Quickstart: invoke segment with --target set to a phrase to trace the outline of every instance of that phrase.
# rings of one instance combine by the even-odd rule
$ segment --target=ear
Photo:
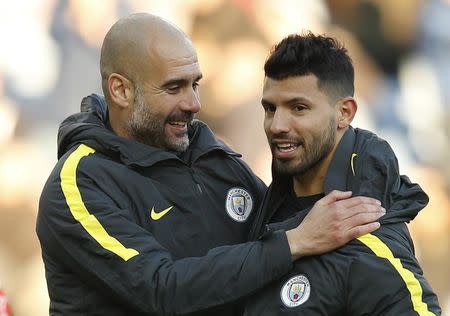
[[[110,96],[112,101],[120,107],[124,109],[132,106],[134,99],[134,89],[133,85],[131,81],[125,77],[117,73],[112,73],[108,78],[108,87]]]
[[[337,103],[338,111],[338,128],[341,129],[348,127],[351,123],[356,113],[357,109],[357,104],[354,98],[352,97],[346,97],[342,99],[340,99]]]

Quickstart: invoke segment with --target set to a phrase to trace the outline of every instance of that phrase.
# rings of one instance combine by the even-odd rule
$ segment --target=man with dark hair
[[[356,194],[371,196],[380,200],[388,212],[381,220],[382,227],[373,233],[362,236],[340,248],[325,254],[309,257],[294,263],[294,268],[287,274],[250,298],[246,308],[246,315],[439,315],[441,311],[436,296],[427,282],[414,255],[413,244],[405,222],[412,220],[428,201],[428,197],[417,184],[411,183],[406,176],[400,175],[396,157],[388,143],[371,132],[350,127],[358,106],[353,96],[354,70],[346,49],[334,39],[309,33],[304,35],[291,35],[276,45],[265,64],[265,78],[262,101],[265,112],[264,127],[273,157],[272,165],[273,181],[263,203],[262,211],[257,216],[252,232],[252,239],[280,229],[288,229],[308,220],[306,216],[315,202],[332,190],[351,190]]]
[[[332,192],[317,203],[308,217],[309,221],[287,231],[281,230],[272,233],[257,241],[240,244],[245,241],[266,189],[262,182],[233,151],[217,139],[204,123],[192,119],[200,109],[198,85],[202,76],[194,46],[184,33],[172,24],[150,14],[134,14],[118,21],[107,33],[102,47],[100,67],[105,98],[95,94],[82,100],[82,112],[69,117],[62,123],[58,136],[58,161],[42,192],[37,221],[37,232],[41,245],[50,299],[50,315],[178,315],[192,313],[199,315],[235,315],[233,305],[223,306],[260,288],[289,271],[292,261],[305,256],[327,252],[360,235],[373,231],[380,225],[374,222],[385,212],[374,198],[350,197],[352,192]]]

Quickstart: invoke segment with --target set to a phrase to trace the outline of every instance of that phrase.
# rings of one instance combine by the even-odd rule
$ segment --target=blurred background
[[[93,92],[101,93],[99,67],[99,52],[104,35],[117,19],[132,12],[144,11],[157,14],[175,23],[193,38],[204,75],[200,88],[203,108],[199,117],[205,121],[244,158],[264,181],[270,183],[270,153],[267,147],[262,125],[263,113],[260,103],[263,75],[262,67],[271,47],[288,34],[308,30],[335,36],[346,45],[354,61],[356,73],[356,88],[359,107],[354,126],[372,130],[388,140],[398,155],[401,171],[420,184],[431,197],[430,203],[409,226],[416,245],[416,252],[426,276],[437,293],[445,315],[450,315],[450,49],[450,0],[174,0],[170,1],[132,0],[21,0],[0,2],[0,36],[2,40],[0,52],[0,288],[6,292],[14,315],[48,315],[48,298],[39,246],[35,233],[35,221],[40,190],[56,160],[56,134],[59,123],[68,115],[78,111],[81,98]]]

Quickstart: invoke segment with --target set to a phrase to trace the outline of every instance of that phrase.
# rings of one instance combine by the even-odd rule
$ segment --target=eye
[[[170,94],[177,94],[180,90],[180,86],[178,85],[175,85],[167,87],[167,92]]]
[[[293,111],[297,112],[301,112],[307,109],[306,108],[305,106],[300,104],[297,104],[292,107]]]
[[[199,86],[199,82],[194,82],[192,85],[193,89],[196,90],[197,90]]]

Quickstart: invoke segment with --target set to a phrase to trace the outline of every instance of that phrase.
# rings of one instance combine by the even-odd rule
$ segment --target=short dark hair
[[[275,45],[264,65],[265,76],[276,80],[280,80],[295,76],[303,76],[313,74],[318,78],[318,87],[332,98],[339,99],[348,96],[353,96],[354,92],[354,71],[352,61],[347,52],[346,48],[334,38],[318,35],[309,32],[304,34],[291,34]]]

